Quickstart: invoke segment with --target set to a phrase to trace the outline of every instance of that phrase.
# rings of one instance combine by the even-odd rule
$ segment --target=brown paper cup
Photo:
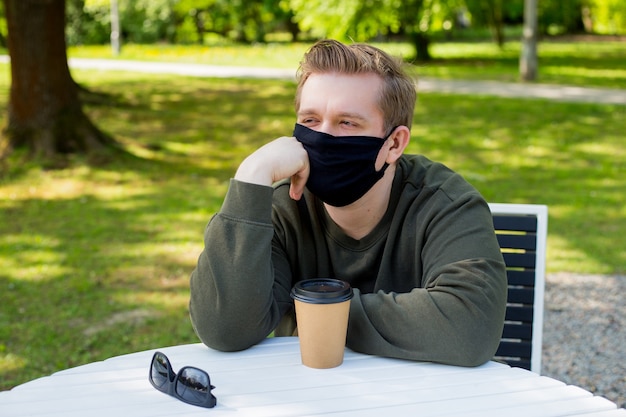
[[[350,303],[353,293],[349,285],[343,281],[330,279],[315,279],[298,282],[293,288],[291,294],[294,299],[302,363],[308,367],[324,369],[338,366],[343,362]]]

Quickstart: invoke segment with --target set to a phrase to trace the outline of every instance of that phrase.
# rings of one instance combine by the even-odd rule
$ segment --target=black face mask
[[[386,162],[380,171],[376,171],[375,164],[378,154],[385,142],[385,138],[366,136],[335,136],[321,132],[318,132],[296,123],[293,136],[301,143],[308,154],[310,169],[310,173],[306,186],[313,194],[329,205],[337,207],[343,207],[356,201],[371,189],[383,176],[388,165]]]

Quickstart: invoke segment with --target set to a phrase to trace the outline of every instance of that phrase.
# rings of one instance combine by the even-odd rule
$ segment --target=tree
[[[118,0],[110,0],[110,6],[111,32],[110,36],[112,51],[113,55],[118,56],[121,51],[121,32],[119,15]]]
[[[505,5],[503,0],[468,0],[466,1],[469,11],[471,12],[474,24],[485,25],[489,27],[492,31],[494,39],[498,46],[503,47],[505,42],[504,31],[504,21],[506,12],[505,8],[508,6],[509,8],[517,2],[508,1]]]
[[[626,3],[622,0],[588,0],[583,6],[583,14],[586,25],[586,30],[590,32],[615,35],[618,34],[626,34]]]
[[[430,44],[430,38],[429,33],[442,29],[444,21],[453,19],[454,11],[464,3],[459,0],[344,0],[330,2],[326,0],[289,0],[289,4],[295,15],[295,19],[303,30],[308,30],[315,36],[327,36],[346,40],[365,41],[379,35],[394,34],[404,36],[411,42],[415,49],[415,57],[420,60],[427,60],[431,59],[429,48]]]
[[[294,14],[294,18],[302,30],[309,31],[314,37],[330,37],[344,40],[365,41],[378,35],[393,33],[400,34],[408,37],[415,46],[417,57],[421,59],[429,59],[428,46],[429,40],[425,33],[424,26],[429,24],[423,17],[423,6],[424,0],[404,0],[400,2],[393,0],[344,0],[330,2],[326,0],[289,0],[289,5]]]
[[[415,49],[415,57],[420,60],[426,61],[432,59],[430,52],[430,38],[427,33],[431,26],[431,15],[428,10],[424,10],[424,0],[412,0],[410,1],[403,1],[400,8],[399,21],[400,30],[408,37]]]
[[[3,133],[1,149],[8,151],[19,148],[24,148],[41,157],[50,158],[69,153],[88,153],[100,151],[113,145],[114,141],[99,130],[84,114],[79,96],[79,88],[72,78],[68,66],[64,31],[65,23],[65,0],[4,0],[8,29],[8,43],[11,60],[11,85],[8,109],[8,123]]]
[[[538,36],[537,31],[537,0],[525,0],[524,11],[524,25],[522,43],[522,49],[520,55],[520,74],[523,81],[532,81],[536,79],[538,67],[537,46],[537,40]]]
[[[589,4],[589,0],[564,0],[556,1],[539,1],[537,7],[538,29],[541,33],[551,35],[563,33],[580,33],[584,31],[583,16],[583,7]]]

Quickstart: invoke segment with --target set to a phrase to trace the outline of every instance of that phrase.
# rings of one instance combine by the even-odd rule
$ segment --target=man
[[[403,72],[400,64],[375,47],[359,44],[347,45],[327,39],[314,45],[305,55],[298,72],[295,137],[281,137],[260,148],[244,160],[231,183],[220,212],[212,218],[205,232],[205,248],[191,277],[190,315],[196,332],[206,345],[221,350],[240,350],[255,345],[274,330],[276,335],[293,335],[295,324],[290,289],[299,280],[318,277],[330,277],[345,280],[353,286],[355,295],[351,302],[346,346],[357,351],[384,356],[468,366],[480,365],[493,357],[501,336],[506,300],[505,270],[487,204],[477,191],[451,170],[422,156],[402,155],[409,141],[416,96],[414,81]]]

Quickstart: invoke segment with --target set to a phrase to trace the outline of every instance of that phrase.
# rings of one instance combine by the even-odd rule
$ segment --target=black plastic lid
[[[296,300],[308,303],[319,304],[328,304],[341,302],[349,300],[353,297],[353,290],[347,282],[340,280],[328,278],[317,278],[297,282],[291,291],[291,297]]]

